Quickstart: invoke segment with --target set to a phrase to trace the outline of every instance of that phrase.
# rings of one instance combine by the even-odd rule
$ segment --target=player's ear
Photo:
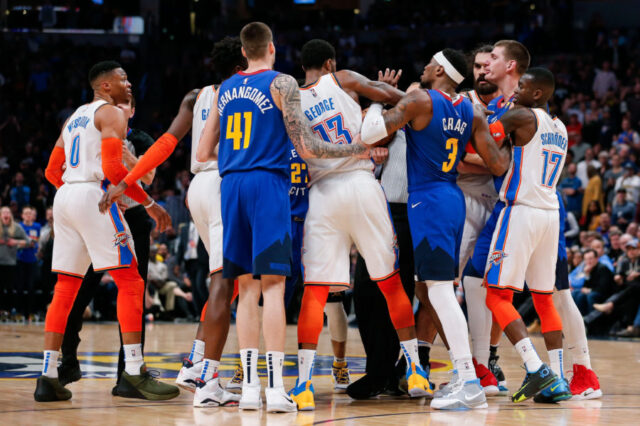
[[[510,60],[505,64],[507,65],[506,68],[507,72],[509,72],[516,69],[517,65],[516,61],[514,60]]]
[[[268,48],[269,50],[269,54],[273,55],[274,54],[275,54],[276,49],[274,44],[272,40],[269,44]]]
[[[246,59],[247,55],[244,47],[241,47],[242,56],[243,55]]]

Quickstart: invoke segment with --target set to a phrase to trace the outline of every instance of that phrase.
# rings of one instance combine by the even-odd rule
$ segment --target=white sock
[[[453,354],[451,350],[448,350],[448,355],[451,362],[453,363],[454,359]]]
[[[550,366],[552,371],[560,378],[564,378],[563,369],[563,349],[562,348],[558,349],[550,350],[548,352],[550,360]]]
[[[525,365],[526,369],[529,373],[533,373],[537,371],[543,364],[536,351],[529,337],[527,337],[519,341],[514,345],[516,350],[521,357]]]
[[[258,358],[259,350],[256,348],[249,349],[241,349],[240,352],[244,376],[243,379],[243,387],[245,384],[254,385],[260,385],[257,371],[258,365]]]
[[[582,365],[589,369],[592,369],[590,359],[589,350],[583,318],[572,297],[569,289],[556,292],[553,295],[553,301],[558,311],[562,321],[563,327],[563,332],[567,346],[573,358],[573,363]]]
[[[204,356],[205,342],[201,340],[195,339],[193,342],[192,349],[189,356],[189,360],[191,360],[194,364],[203,360]]]
[[[333,302],[325,304],[325,312],[327,316],[328,327],[330,332],[331,340],[338,342],[345,342],[347,339],[348,325],[347,316],[342,302]]]
[[[413,363],[417,366],[421,366],[419,357],[418,348],[418,342],[417,337],[409,340],[403,341],[400,342],[400,346],[406,359],[407,363],[407,369],[411,369],[411,363]]]
[[[135,344],[128,344],[123,345],[124,354],[125,362],[125,371],[130,375],[140,375],[140,369],[144,362],[142,352],[141,343]]]
[[[201,380],[206,382],[210,380],[215,377],[219,367],[220,361],[209,359],[203,358],[203,363],[201,375]]]
[[[489,347],[490,341],[492,318],[491,312],[486,305],[486,287],[482,287],[482,278],[464,276],[463,281],[467,306],[469,331],[472,343],[472,353],[478,363],[488,367],[490,351]]]
[[[466,320],[454,293],[452,281],[427,281],[429,298],[432,305],[435,310],[442,325],[444,333],[450,348],[450,354],[453,360],[465,360],[471,357]],[[475,375],[475,369],[473,374]]]
[[[299,377],[298,384],[301,384],[309,380],[311,380],[312,376],[313,369],[316,351],[315,350],[301,349],[298,352],[298,369]]]
[[[274,351],[267,351],[266,354],[266,358],[268,377],[268,388],[284,388],[282,374],[283,370],[284,352]]]
[[[433,343],[426,341],[422,340],[418,340],[418,346],[421,347],[427,347],[431,348],[433,344]]]
[[[44,350],[43,354],[43,358],[42,375],[51,378],[58,378],[58,364],[57,366],[59,355],[59,351],[48,350]]]
[[[454,360],[454,369],[457,370],[459,378],[461,379],[463,383],[471,380],[475,380],[477,378],[471,356],[467,356],[469,357]]]
[[[334,364],[336,363],[341,364],[346,362],[346,358],[338,358],[334,356],[333,362]]]

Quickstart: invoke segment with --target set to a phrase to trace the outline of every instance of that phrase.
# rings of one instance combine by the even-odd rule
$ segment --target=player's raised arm
[[[352,91],[375,102],[379,102],[387,104],[396,105],[405,94],[405,93],[382,81],[373,81],[356,72],[348,70],[342,70],[335,73],[336,78],[342,88],[348,90]],[[398,78],[401,74],[401,69],[397,74],[393,74]]]
[[[504,174],[508,169],[511,159],[511,150],[509,145],[505,143],[502,147],[498,147],[494,138],[490,132],[489,126],[482,108],[475,105],[472,131],[471,142],[476,151],[484,161],[491,173],[497,176]]]
[[[383,112],[381,104],[372,104],[363,122],[361,130],[361,138],[365,144],[372,144],[400,129],[408,123],[414,121],[414,127],[419,130],[425,127],[430,121],[433,114],[431,100],[429,96],[425,91],[419,90],[414,90],[403,97],[394,108]]]
[[[216,90],[212,103],[211,108],[204,127],[200,136],[196,153],[196,160],[199,162],[205,162],[218,159],[215,153],[215,150],[219,142],[220,132],[220,120],[218,110],[218,93]],[[199,135],[192,135],[192,137],[196,137]]]
[[[288,74],[279,74],[272,83],[270,89],[275,103],[281,109],[287,133],[299,155],[303,158],[331,158],[346,157],[356,155],[363,155],[368,157],[368,148],[355,139],[353,143],[344,145],[336,145],[327,143],[313,134],[307,124],[301,108],[299,87],[295,79]]]

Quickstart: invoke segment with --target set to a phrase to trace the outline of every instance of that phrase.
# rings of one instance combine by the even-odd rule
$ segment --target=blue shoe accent
[[[537,395],[534,398],[534,402],[543,403],[553,403],[569,399],[573,397],[566,379],[560,377],[551,384],[551,385],[544,389]]]

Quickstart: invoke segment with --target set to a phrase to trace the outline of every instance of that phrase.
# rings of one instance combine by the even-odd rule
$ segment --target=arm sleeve
[[[361,139],[365,144],[370,145],[388,136],[388,134],[382,113],[382,105],[378,103],[374,103],[369,108],[361,127]]]
[[[169,157],[174,150],[178,141],[176,137],[169,133],[165,133],[154,143],[140,159],[136,165],[124,178],[125,183],[129,186],[135,185],[137,181],[153,169],[157,167]]]
[[[47,166],[45,170],[45,176],[48,181],[57,188],[58,188],[64,184],[62,180],[63,172],[62,168],[65,162],[65,155],[64,148],[59,146],[55,146],[52,152]]]
[[[107,138],[102,140],[102,166],[105,177],[113,184],[117,184],[127,175],[127,171],[122,162],[122,141],[117,138]],[[135,182],[125,190],[125,194],[134,200],[140,203],[144,203],[148,197],[144,190]]]

